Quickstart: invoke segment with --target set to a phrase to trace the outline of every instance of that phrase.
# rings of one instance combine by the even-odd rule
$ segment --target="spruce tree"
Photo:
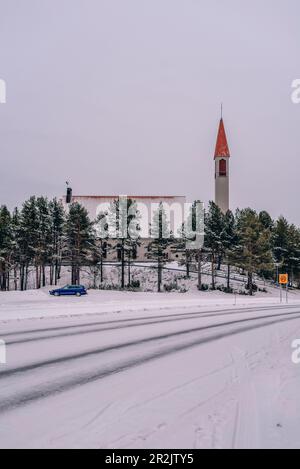
[[[275,224],[273,231],[273,244],[274,258],[277,264],[279,264],[279,269],[284,273],[288,273],[292,285],[295,279],[298,281],[300,273],[300,233],[298,228],[294,225],[290,225],[284,217],[280,217]]]
[[[273,260],[271,246],[271,235],[270,230],[265,228],[261,222],[256,212],[250,209],[247,209],[237,212],[237,230],[238,242],[234,254],[235,265],[240,267],[246,270],[248,274],[248,287],[250,295],[253,295],[254,290],[253,279],[254,272],[255,274],[262,270],[271,270],[273,266]]]
[[[296,279],[299,283],[300,269],[300,232],[298,228],[294,225],[290,225],[289,228],[288,256],[288,266],[287,271],[289,275],[290,284],[292,287]]]
[[[272,231],[274,227],[274,221],[270,215],[267,211],[261,211],[259,214],[259,220],[262,225],[265,229],[270,229],[268,230]]]

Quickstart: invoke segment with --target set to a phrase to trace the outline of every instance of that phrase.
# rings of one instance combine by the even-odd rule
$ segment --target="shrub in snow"
[[[134,289],[140,289],[141,285],[140,281],[138,280],[133,280],[131,283],[131,287]]]
[[[178,291],[179,289],[177,282],[172,282],[174,283],[166,284],[164,286],[164,290],[167,292]]]
[[[233,294],[233,289],[231,287],[229,288],[226,286],[222,285],[218,285],[216,289],[219,291],[224,292],[222,293]]]

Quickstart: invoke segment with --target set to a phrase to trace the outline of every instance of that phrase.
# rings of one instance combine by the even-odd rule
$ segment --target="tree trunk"
[[[43,263],[42,270],[42,284],[44,288],[46,285],[46,277],[45,266]]]
[[[227,269],[227,289],[229,292],[230,288],[230,280],[231,268],[230,264],[228,264]]]
[[[23,291],[24,291],[24,276],[25,274],[24,269],[24,265],[23,263],[20,267],[20,290]]]
[[[3,262],[1,262],[0,267],[0,287],[1,291],[4,291],[4,271]]]
[[[97,268],[95,265],[93,273],[93,287],[96,291],[97,285]]]
[[[248,274],[248,282],[249,292],[250,296],[253,296],[253,275],[250,271]]]
[[[36,289],[39,289],[40,288],[39,283],[39,267],[37,264],[36,269]]]
[[[14,271],[14,283],[15,291],[19,290],[18,289],[17,274],[17,269],[15,266]]]
[[[211,266],[212,274],[211,272],[212,276],[212,290],[215,290],[215,261],[214,254],[212,254]]]
[[[57,287],[59,275],[59,265],[58,260],[57,258],[55,262],[54,273],[54,282]]]
[[[100,279],[102,285],[103,282],[103,260],[101,256],[100,267]]]
[[[124,289],[125,287],[125,255],[124,244],[124,240],[122,241],[121,252],[121,288]]]
[[[202,289],[202,252],[200,249],[198,252],[198,290],[201,291]]]
[[[158,270],[157,268],[158,272],[158,293],[162,292],[161,291],[162,277],[162,269],[161,260],[159,256],[158,259]]]
[[[0,288],[2,292],[3,290],[3,277],[2,266],[1,264],[0,279]]]
[[[71,277],[71,281],[72,285],[75,285],[76,283],[76,267],[73,263],[72,265]]]
[[[186,275],[187,279],[190,279],[190,254],[187,250],[186,252]]]
[[[59,282],[57,281],[61,279],[61,262],[62,262],[60,258],[59,262],[57,259],[56,275],[56,284]]]
[[[49,282],[50,280],[50,285],[53,285],[54,273],[54,266],[52,263],[50,266],[50,270],[49,275],[50,277]]]
[[[26,265],[25,270],[25,278],[24,287],[25,291],[27,290],[28,282],[28,271],[29,267],[27,263]]]
[[[129,252],[128,259],[128,285],[130,288],[131,284],[131,259],[130,254]]]

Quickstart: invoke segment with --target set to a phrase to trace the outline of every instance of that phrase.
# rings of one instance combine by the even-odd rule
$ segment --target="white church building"
[[[187,213],[187,209],[186,205],[187,201],[185,196],[180,196],[164,195],[160,196],[156,195],[151,196],[131,195],[122,196],[118,195],[73,195],[72,191],[69,187],[68,194],[63,198],[63,202],[67,210],[71,203],[78,203],[84,207],[87,211],[91,220],[95,220],[100,213],[107,211],[111,204],[113,202],[121,197],[126,197],[136,203],[137,208],[142,215],[144,225],[151,224],[151,215],[162,203],[169,216],[170,231],[175,233],[182,224],[185,219]],[[214,157],[215,165],[215,203],[219,206],[224,214],[230,209],[230,178],[229,167],[230,153],[225,130],[223,118],[221,118],[219,126]],[[138,249],[135,257],[137,261],[143,261],[147,260],[147,247],[149,243],[149,236],[142,236],[142,240],[141,245]],[[179,258],[180,254],[172,251],[171,247],[168,252],[169,259]],[[115,249],[112,254],[108,254],[107,259],[112,261],[119,260]]]

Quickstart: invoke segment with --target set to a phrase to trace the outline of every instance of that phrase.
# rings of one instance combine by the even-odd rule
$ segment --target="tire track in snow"
[[[259,308],[231,309],[220,311],[219,310],[177,314],[146,317],[127,319],[115,321],[89,323],[82,325],[75,325],[27,331],[10,332],[3,334],[3,337],[6,341],[7,346],[16,345],[58,338],[62,338],[92,334],[98,332],[102,332],[118,330],[137,327],[175,322],[205,318],[226,316],[244,313],[270,311],[270,308],[266,307]],[[26,337],[27,334],[32,334],[49,332],[62,330],[79,329],[75,331],[59,334],[54,334],[42,335],[35,337]],[[292,306],[282,306],[272,307],[272,310],[285,310],[295,308],[299,308],[299,306],[294,305]],[[6,339],[9,337],[15,337],[25,335],[24,338],[13,340]],[[105,327],[94,328],[94,326],[103,326]],[[86,328],[93,328],[87,331]]]
[[[289,317],[300,314],[300,311],[291,313],[277,314],[241,319],[228,322],[219,323],[210,325],[191,328],[178,331],[149,337],[133,341],[125,342],[91,350],[74,354],[34,363],[20,367],[7,370],[0,372],[0,383],[3,378],[6,378],[16,374],[30,372],[42,368],[69,362],[84,358],[90,357],[105,353],[142,345],[149,343],[187,335],[192,333],[208,331],[217,328],[240,324],[247,322],[280,317]]]
[[[297,313],[291,313],[283,315],[273,315],[257,318],[246,319],[199,328],[192,329],[189,331],[182,331],[168,335],[147,339],[148,342],[159,340],[163,338],[173,337],[203,331],[207,331],[219,328],[225,328],[224,332],[220,332],[204,338],[191,339],[175,346],[171,345],[145,354],[134,359],[121,361],[112,366],[98,369],[91,370],[88,372],[79,374],[73,377],[63,380],[59,383],[47,383],[34,391],[16,393],[15,395],[1,400],[0,407],[0,414],[2,414],[19,407],[65,392],[74,388],[88,384],[128,370],[155,360],[198,346],[242,333],[284,322],[300,320],[299,310]],[[59,359],[51,362],[58,363],[63,363],[67,360],[75,360],[83,357],[79,355],[75,358],[74,356]],[[22,378],[23,374],[27,371],[32,371],[32,366],[22,370],[15,370],[13,375],[18,375]],[[5,372],[0,375],[0,379],[12,375],[13,370],[9,370],[5,376]],[[89,355],[96,355],[104,352],[103,350],[90,352]],[[50,364],[46,362],[46,364],[38,364],[38,368],[43,369]],[[243,326],[243,323],[257,321],[259,324],[247,325]],[[236,329],[225,330],[236,325]],[[126,344],[126,347],[138,344],[133,342],[131,345]],[[137,343],[140,345],[147,341],[144,340]],[[121,350],[125,346],[122,345],[117,347]]]

